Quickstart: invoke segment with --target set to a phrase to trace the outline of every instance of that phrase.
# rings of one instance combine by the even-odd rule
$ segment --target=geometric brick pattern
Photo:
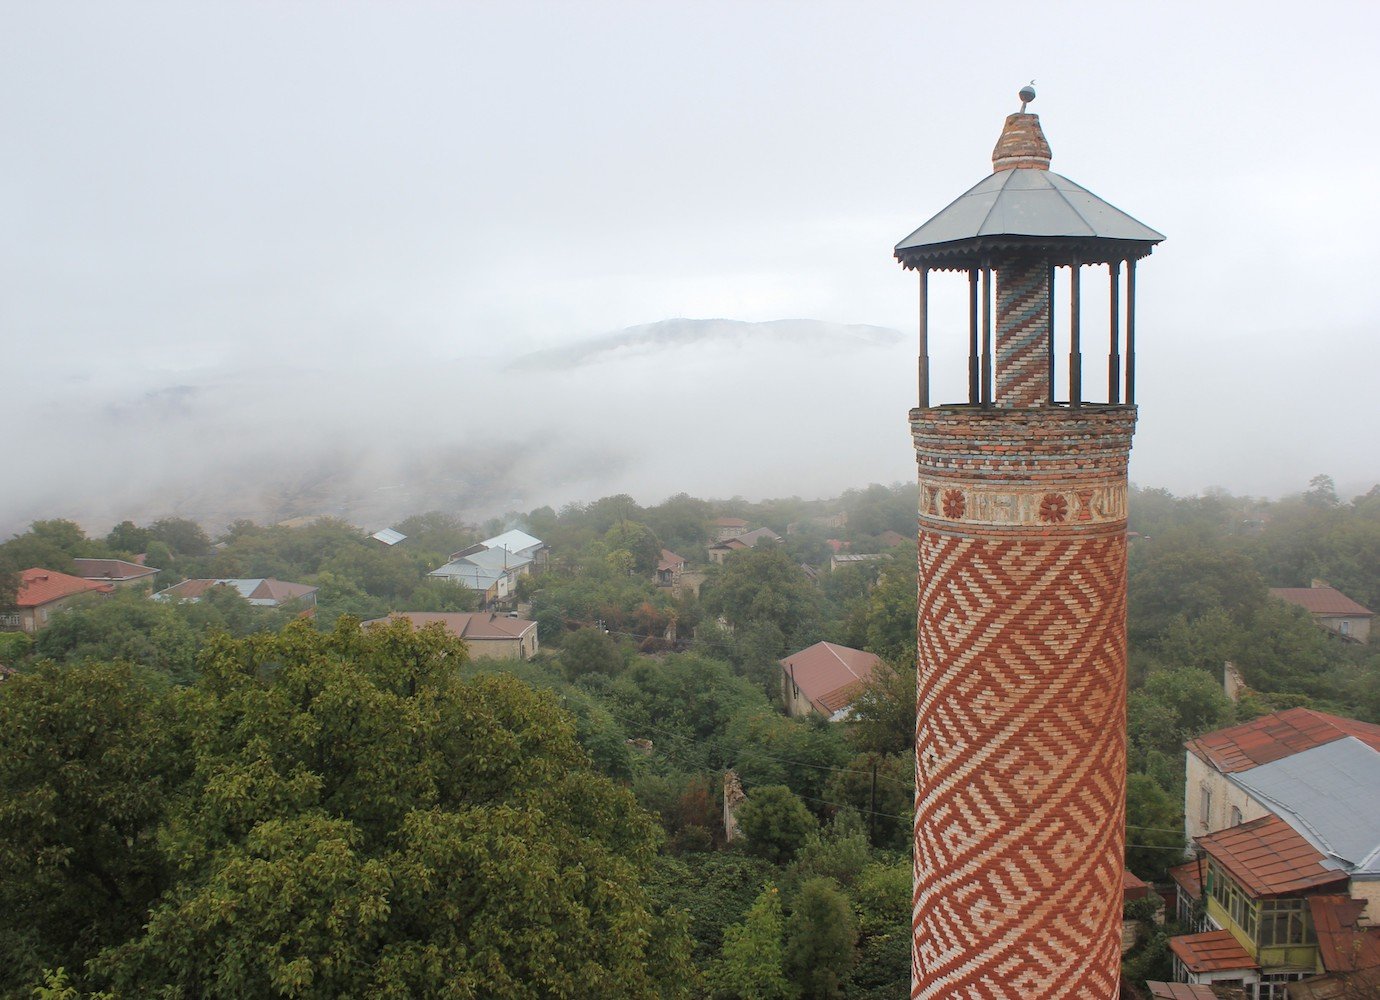
[[[995,371],[997,386],[996,405],[1007,408],[1026,408],[1044,405],[1049,399],[1049,263],[1042,258],[1005,262],[997,272],[996,305],[996,348]]]
[[[1088,531],[1048,524],[1041,531],[956,534],[963,526],[935,524],[922,515],[919,540],[918,675],[913,998],[1085,998],[1103,1000],[1118,995],[1124,820],[1126,640],[1125,633],[1126,546],[1123,521],[1117,530]]]

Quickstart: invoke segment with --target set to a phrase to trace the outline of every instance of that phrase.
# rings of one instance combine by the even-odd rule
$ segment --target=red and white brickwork
[[[1126,645],[1126,466],[1135,419],[1134,406],[1004,408],[944,407],[912,411],[912,428],[920,474],[916,829],[913,998],[1109,998],[1118,995],[1124,834]]]
[[[1034,258],[1009,264],[997,273],[996,294],[997,326],[1002,333],[997,342],[995,371],[997,386],[996,399],[1001,407],[1032,407],[1046,404],[1049,394],[1049,266],[1047,261]]]

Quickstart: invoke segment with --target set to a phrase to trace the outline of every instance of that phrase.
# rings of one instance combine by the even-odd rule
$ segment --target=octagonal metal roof
[[[1056,254],[1076,255],[1086,263],[1118,259],[1140,259],[1165,237],[1066,177],[1045,169],[1019,168],[998,171],[985,178],[896,245],[895,255],[905,266],[958,267],[973,266],[981,254],[1004,249],[1034,249]]]

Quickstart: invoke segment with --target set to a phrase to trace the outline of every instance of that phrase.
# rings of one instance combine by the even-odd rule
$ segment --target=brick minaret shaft
[[[1015,255],[990,261],[996,273],[995,386],[991,405],[921,407],[910,413],[920,484],[913,998],[1108,998],[1117,996],[1124,834],[1126,646],[1126,473],[1136,408],[1122,405],[1053,406],[1049,401],[1049,259]],[[1049,152],[1035,115],[1010,116],[994,157],[995,168],[1048,168]]]

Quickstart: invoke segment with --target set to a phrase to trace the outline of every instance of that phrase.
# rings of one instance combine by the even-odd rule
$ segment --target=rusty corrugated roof
[[[1189,741],[1185,745],[1187,749],[1223,773],[1233,773],[1277,760],[1351,735],[1380,752],[1380,725],[1369,724],[1304,708],[1293,708],[1265,716],[1237,726],[1213,732]]]
[[[1258,964],[1228,930],[1219,930],[1171,938],[1169,942],[1170,948],[1189,970],[1196,974],[1221,971],[1259,969]]]
[[[1202,887],[1200,879],[1199,862],[1195,860],[1168,869],[1168,875],[1178,888],[1183,891],[1193,900],[1199,900],[1202,896]]]
[[[1380,927],[1362,927],[1360,918],[1367,905],[1365,901],[1338,895],[1324,895],[1309,897],[1309,905],[1317,937],[1320,956],[1325,970],[1330,973],[1349,972],[1380,966]]]
[[[1196,842],[1215,860],[1255,899],[1301,894],[1313,889],[1346,883],[1350,877],[1346,872],[1325,866],[1326,857],[1283,819],[1272,815],[1197,838]]]
[[[1151,981],[1147,981],[1146,985],[1150,992],[1151,996],[1155,1000],[1218,1000],[1219,996],[1210,985],[1204,984],[1170,983]]]

